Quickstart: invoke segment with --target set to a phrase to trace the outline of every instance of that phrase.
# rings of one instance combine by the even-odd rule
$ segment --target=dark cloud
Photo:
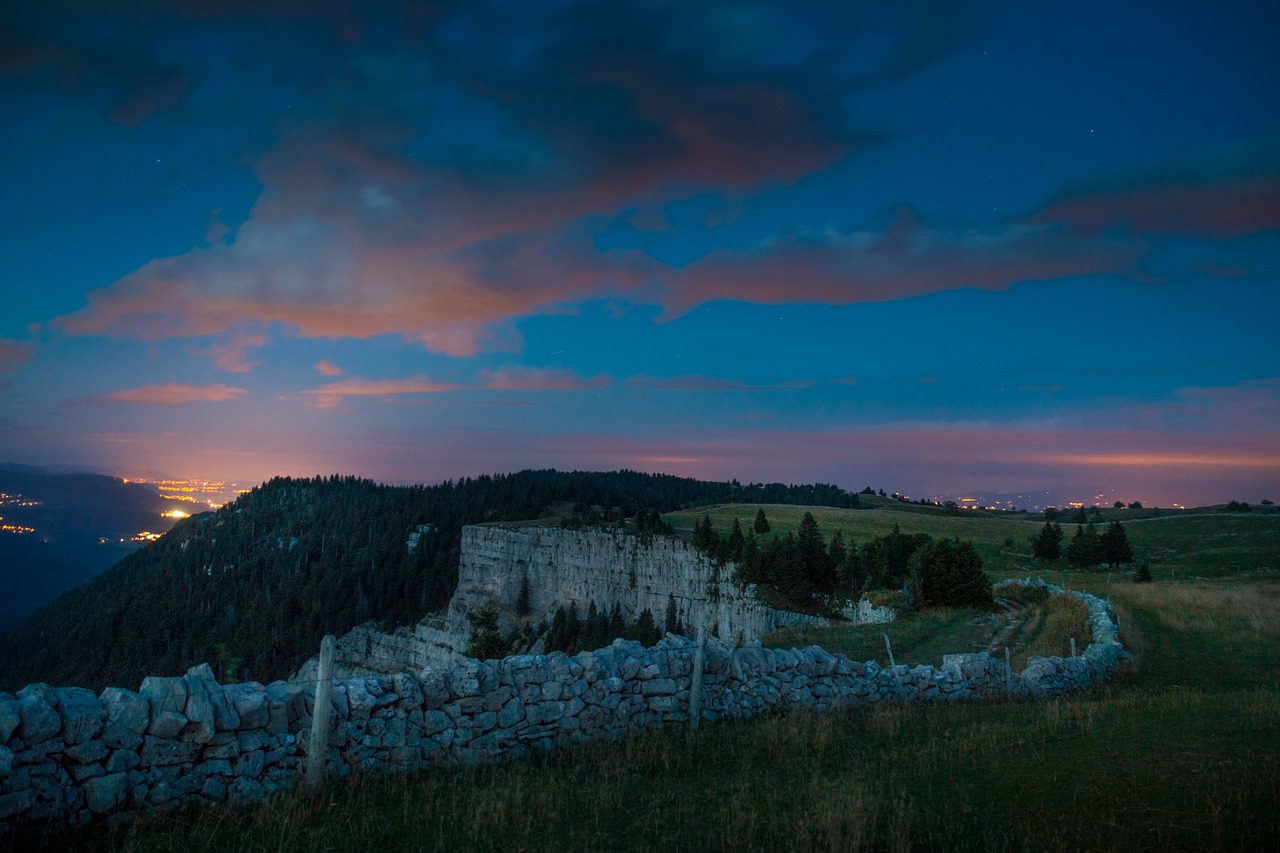
[[[1272,136],[1194,163],[1181,164],[1142,174],[1120,176],[1071,188],[1029,218],[1032,222],[1062,225],[1087,234],[1100,234],[1111,231],[1137,234],[1222,239],[1280,230],[1280,137]]]

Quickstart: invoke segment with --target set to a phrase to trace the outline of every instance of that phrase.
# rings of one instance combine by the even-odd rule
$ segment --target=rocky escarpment
[[[338,640],[334,670],[345,675],[389,673],[450,666],[461,660],[470,640],[471,626],[466,614],[491,606],[497,610],[504,633],[518,627],[517,604],[523,587],[527,590],[531,621],[550,618],[557,607],[575,605],[584,616],[592,602],[606,611],[617,602],[628,624],[647,608],[660,621],[672,601],[688,634],[706,626],[708,634],[738,644],[756,640],[777,629],[827,623],[822,618],[775,609],[756,600],[754,587],[739,587],[733,580],[734,566],[718,564],[683,540],[673,537],[635,535],[616,530],[484,525],[463,528],[458,587],[446,612],[429,617],[414,628],[385,634],[372,625],[361,626]],[[873,607],[864,600],[844,614],[853,621],[872,622],[893,619],[893,610]],[[298,673],[301,679],[309,678],[314,671],[314,661]]]

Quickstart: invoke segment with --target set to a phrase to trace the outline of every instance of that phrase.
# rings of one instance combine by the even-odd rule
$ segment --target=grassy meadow
[[[1202,518],[1177,516],[1134,524],[1128,531],[1139,559],[1149,559],[1157,580],[1140,586],[1117,574],[1070,572],[1066,582],[1111,599],[1135,662],[1109,686],[1049,702],[880,707],[825,715],[798,714],[647,733],[516,765],[362,780],[332,787],[315,800],[293,792],[256,807],[186,810],[59,837],[9,836],[0,849],[135,851],[516,850],[891,850],[1275,850],[1280,846],[1280,578],[1273,570],[1280,515]],[[990,614],[960,610],[916,614],[894,626],[846,627],[774,637],[781,644],[822,646],[885,663],[883,633],[889,633],[898,662],[938,661],[945,652],[1009,645],[1014,656],[1050,652],[1083,628],[1067,613],[1032,604],[1014,613]],[[1011,536],[1017,544],[990,573],[996,578],[1034,572],[1025,541],[1039,525],[1029,521],[872,511],[860,513],[815,509],[824,533],[839,529],[856,542],[892,529],[975,539],[985,556]],[[776,531],[798,522],[803,507],[765,508]],[[711,509],[713,522],[750,512],[756,508]],[[1062,583],[1061,571],[1040,573]]]

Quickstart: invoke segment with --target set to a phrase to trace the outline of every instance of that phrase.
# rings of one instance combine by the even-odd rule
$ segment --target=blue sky
[[[119,474],[242,479],[338,471],[413,483],[530,467],[650,470],[712,478],[872,485],[928,498],[976,492],[1191,504],[1280,495],[1280,345],[1272,328],[1280,314],[1280,15],[1270,3],[1079,4],[1054,10],[1014,3],[209,3],[180,2],[10,4],[0,14],[0,294],[0,457],[26,463],[84,465]]]

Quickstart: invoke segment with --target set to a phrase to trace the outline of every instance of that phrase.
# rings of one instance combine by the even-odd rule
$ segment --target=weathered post
[[[306,786],[309,793],[316,794],[324,785],[331,704],[333,656],[336,642],[334,635],[327,635],[323,638],[320,653],[311,732],[308,744],[308,757],[306,773]]]
[[[890,670],[893,674],[894,681],[896,689],[896,695],[899,702],[905,701],[901,680],[896,671],[896,665],[893,654],[889,637],[887,633],[882,635],[884,640],[890,666]]]
[[[1012,680],[1011,657],[1009,647],[1005,645],[1004,652],[1006,671],[1006,676],[1005,680],[1006,684],[1006,694],[1011,696],[1012,690]]]
[[[704,663],[706,635],[707,631],[704,623],[698,630],[696,646],[694,653],[689,702],[690,730],[698,730],[700,719],[701,692]]]
[[[1076,657],[1076,640],[1073,636],[1070,639],[1070,652],[1072,658]]]

